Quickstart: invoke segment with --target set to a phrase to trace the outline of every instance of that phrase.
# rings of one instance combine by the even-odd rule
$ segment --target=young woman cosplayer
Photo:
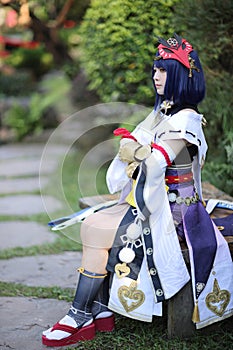
[[[107,184],[111,193],[122,191],[118,205],[100,211],[86,218],[81,227],[81,236],[83,247],[82,267],[78,270],[80,274],[76,292],[72,305],[66,316],[52,327],[43,332],[42,343],[48,346],[62,346],[93,338],[96,331],[112,331],[114,327],[114,312],[143,321],[151,322],[153,315],[162,316],[162,301],[170,298],[180,290],[191,278],[194,302],[193,322],[200,328],[233,315],[233,292],[232,261],[228,246],[223,236],[209,216],[202,201],[201,182],[201,168],[204,162],[207,146],[202,129],[205,120],[198,110],[198,104],[203,100],[205,93],[205,84],[203,72],[197,53],[186,40],[175,34],[168,40],[159,39],[158,51],[154,60],[152,77],[156,93],[155,109],[131,133],[124,129],[117,129],[115,134],[121,136],[119,152],[109,167],[107,174]],[[180,247],[181,240],[186,242],[189,249],[191,272],[186,267]]]

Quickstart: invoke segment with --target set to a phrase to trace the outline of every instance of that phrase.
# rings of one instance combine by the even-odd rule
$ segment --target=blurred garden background
[[[13,259],[18,259],[13,265],[13,278],[0,278],[0,297],[30,299],[34,297],[50,304],[49,299],[55,299],[58,311],[62,301],[72,302],[74,288],[64,288],[63,281],[66,272],[56,265],[60,281],[55,286],[53,279],[48,277],[45,266],[50,266],[58,254],[64,258],[67,253],[80,251],[79,226],[75,225],[54,233],[56,241],[33,243],[34,232],[30,232],[30,245],[24,246],[20,238],[29,233],[24,227],[20,236],[19,225],[34,223],[40,224],[40,233],[50,220],[78,211],[78,198],[93,195],[93,182],[99,194],[106,193],[105,174],[109,157],[98,162],[94,139],[98,136],[100,146],[108,151],[105,140],[112,137],[113,122],[109,116],[111,110],[108,106],[117,104],[117,113],[113,118],[127,119],[128,124],[135,125],[139,118],[143,118],[142,113],[134,113],[133,106],[143,111],[153,108],[155,96],[151,78],[151,68],[159,37],[168,38],[175,32],[184,37],[197,49],[204,68],[207,85],[206,98],[199,108],[207,121],[205,132],[209,148],[206,164],[203,169],[203,181],[210,183],[233,197],[233,119],[231,115],[233,107],[232,91],[233,51],[233,0],[228,0],[47,0],[0,0],[0,149],[2,148],[2,169],[7,168],[4,176],[0,176],[1,184],[0,199],[8,200],[14,209],[25,205],[20,200],[30,193],[33,197],[27,201],[26,212],[22,215],[10,213],[0,215],[0,224],[17,225],[5,230],[2,242],[9,242],[10,233],[15,233],[16,243],[0,250],[0,261],[8,267]],[[105,333],[98,336],[93,341],[77,345],[77,349],[117,349],[196,350],[201,348],[215,350],[232,348],[232,318],[218,323],[216,328],[207,329],[207,333],[198,332],[190,339],[167,339],[166,318],[157,318],[145,327],[144,323],[116,315],[117,331],[114,335]],[[30,329],[36,334],[35,340],[40,342],[41,326],[32,320],[32,327],[26,323],[20,311],[21,302],[17,299],[12,318],[15,322],[18,333],[2,319],[1,331],[8,330],[5,334],[7,348],[13,348],[10,337],[19,342],[22,334],[27,344],[33,339]],[[29,180],[37,180],[37,172],[33,172],[38,163],[47,167],[60,146],[62,154],[59,166],[54,172],[42,174],[40,179],[49,180],[40,189],[36,187],[31,189]],[[42,211],[30,214],[31,199],[49,196],[61,202],[61,207],[51,212],[42,207]],[[45,150],[39,162],[33,150],[26,159],[23,152],[37,146]],[[37,280],[34,285],[30,285],[29,257],[32,265],[39,274],[33,273]],[[3,154],[12,145],[14,157],[7,158]],[[88,116],[88,127],[83,127],[84,132],[78,129]],[[130,109],[130,119],[125,118],[125,105]],[[32,257],[39,257],[44,265],[37,261],[33,266]],[[63,145],[59,135],[66,129],[63,141],[68,143]],[[25,271],[26,277],[18,284],[20,274]],[[46,274],[48,282],[45,286],[40,282]],[[24,167],[27,172],[11,175]],[[7,315],[11,316],[7,299]],[[21,185],[12,189],[12,182]],[[103,126],[100,115],[103,110]],[[37,345],[29,349],[41,349]],[[216,195],[215,187],[210,194]],[[73,262],[69,261],[71,272]],[[35,232],[36,238],[42,236]],[[65,124],[66,128],[58,128]]]
[[[154,94],[151,78],[151,69],[158,36],[168,38],[175,32],[188,39],[199,53],[205,72],[207,87],[207,96],[200,108],[208,122],[205,129],[209,150],[206,164],[203,170],[203,179],[233,196],[233,119],[231,115],[233,107],[232,91],[233,51],[232,37],[233,33],[233,2],[229,0],[218,1],[210,0],[133,0],[48,0],[0,0],[0,69],[0,144],[21,141],[57,127],[71,112],[99,103],[114,102],[128,102],[153,107],[154,101]]]

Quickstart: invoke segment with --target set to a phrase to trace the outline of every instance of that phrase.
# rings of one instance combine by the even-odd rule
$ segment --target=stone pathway
[[[11,349],[22,350],[42,350],[49,349],[41,344],[41,335],[42,331],[48,328],[58,320],[62,318],[66,313],[69,306],[68,302],[49,299],[43,299],[19,297],[1,297],[0,300],[1,313],[0,324],[0,350],[7,350]]]
[[[46,187],[54,173],[62,174],[62,168],[66,155],[78,140],[80,147],[86,147],[86,138],[82,136],[88,132],[88,142],[92,147],[92,151],[88,153],[82,164],[94,163],[100,166],[111,159],[115,153],[114,145],[111,141],[101,142],[108,136],[112,129],[112,125],[124,120],[129,115],[137,110],[132,105],[119,104],[101,104],[93,107],[89,107],[67,118],[49,135],[45,133],[45,137],[34,138],[25,143],[0,145],[0,216],[5,219],[0,221],[0,251],[17,247],[27,247],[55,242],[57,234],[47,227],[47,221],[44,225],[33,221],[30,216],[47,213],[51,218],[57,210],[62,210],[66,198],[60,201],[46,193]],[[0,321],[0,350],[38,350],[46,348],[41,345],[41,332],[51,326],[64,316],[68,309],[69,303],[63,301],[28,297],[0,297],[1,316]],[[0,260],[0,281],[19,283],[27,286],[46,287],[57,286],[63,288],[75,288],[77,276],[76,268],[81,265],[81,252],[65,252],[61,254],[18,257]],[[58,191],[63,190],[60,182]],[[101,158],[102,164],[98,163]]]
[[[53,197],[40,194],[49,182],[49,177],[59,166],[60,159],[64,157],[65,147],[59,144],[50,148],[49,156],[41,167],[41,161],[44,148],[44,143],[33,144],[24,144],[4,145],[0,147],[0,215],[10,218],[0,222],[0,250],[18,247],[27,247],[55,242],[57,234],[51,231],[48,226],[30,220],[31,215],[45,213],[44,203],[46,202],[46,209],[50,214],[62,209],[63,205],[60,201]],[[0,323],[0,349],[31,350],[37,350],[44,349],[41,343],[41,332],[53,324],[66,313],[69,306],[67,302],[57,300],[21,297],[0,297],[1,316]],[[64,252],[64,254],[17,257],[0,261],[0,281],[5,282],[21,283],[27,286],[46,287],[57,286],[63,288],[75,288],[77,276],[76,268],[80,266],[81,252]],[[25,217],[30,217],[26,222]]]
[[[0,248],[1,250],[5,249],[14,248],[18,246],[23,247],[28,247],[40,244],[44,242],[47,243],[51,243],[55,241],[56,237],[45,225],[39,224],[35,222],[27,222],[16,220],[12,221],[0,222]]]

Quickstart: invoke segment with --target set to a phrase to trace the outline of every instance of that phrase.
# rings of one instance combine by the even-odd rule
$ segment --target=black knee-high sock
[[[104,279],[104,281],[100,287],[98,292],[96,296],[92,305],[92,309],[91,310],[94,317],[96,317],[99,313],[107,311],[110,311],[107,306],[108,305],[109,297],[110,278],[110,273],[108,273],[108,274]]]
[[[104,277],[107,275],[102,274],[98,274],[87,271],[83,269],[80,269],[80,274],[78,283],[74,299],[71,307],[68,313],[69,316],[73,318],[76,322],[78,327],[83,326],[86,322],[91,321],[93,317],[91,311],[92,305],[96,295],[104,281]]]

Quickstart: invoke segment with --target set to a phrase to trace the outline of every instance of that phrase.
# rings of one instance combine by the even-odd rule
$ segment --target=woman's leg
[[[88,217],[82,224],[80,233],[83,247],[82,265],[86,270],[94,272],[105,274],[108,257],[108,252],[112,245],[115,237],[116,231],[123,217],[129,208],[128,204],[121,204],[106,209],[96,213]]]
[[[93,334],[91,329],[91,336],[89,329],[93,321],[92,309],[95,298],[98,294],[106,276],[106,266],[108,258],[108,252],[113,243],[116,231],[122,219],[128,208],[128,204],[122,204],[101,211],[92,215],[85,220],[81,227],[81,236],[83,247],[82,267],[80,270],[80,276],[75,295],[72,305],[67,315],[62,319],[55,326],[44,332],[42,338],[45,345],[53,346],[66,345],[80,340],[79,333],[88,329],[87,339],[93,339]],[[93,309],[95,315],[108,311],[106,304],[99,307],[101,303],[98,297],[98,313],[95,306]],[[78,330],[72,335],[70,335],[69,328]],[[103,317],[109,317],[108,313]],[[106,302],[106,292],[105,294],[105,304]],[[99,330],[104,330],[100,326]]]

